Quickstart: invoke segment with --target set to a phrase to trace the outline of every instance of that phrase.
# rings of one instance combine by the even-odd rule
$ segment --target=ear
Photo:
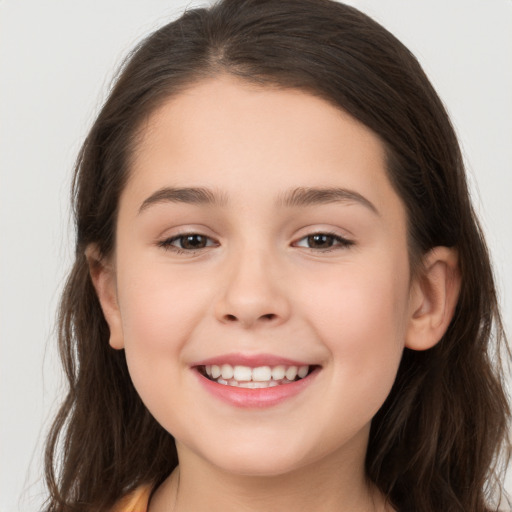
[[[102,257],[98,248],[95,244],[91,244],[86,248],[85,255],[88,262],[90,274],[97,295],[105,318],[110,330],[110,338],[109,342],[112,348],[116,349],[120,349],[124,348],[124,341],[120,311],[117,298],[116,277],[115,270],[111,264]]]
[[[410,302],[411,309],[405,343],[406,347],[415,350],[427,350],[438,343],[446,331],[451,321],[458,301],[461,279],[458,263],[458,255],[455,249],[444,247],[435,247],[424,257],[423,266],[419,274],[412,282]]]

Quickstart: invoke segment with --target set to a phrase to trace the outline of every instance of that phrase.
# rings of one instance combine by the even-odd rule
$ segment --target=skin
[[[455,252],[440,247],[425,256],[424,271],[412,280],[408,257],[405,207],[386,177],[384,146],[374,133],[329,103],[300,91],[257,87],[224,75],[199,83],[163,104],[142,127],[142,134],[120,202],[115,253],[102,260],[93,245],[87,249],[92,275],[111,333],[111,346],[124,350],[133,382],[152,415],[176,438],[180,467],[155,492],[149,511],[241,511],[359,511],[392,510],[365,479],[364,462],[371,420],[386,398],[393,383],[404,347],[421,350],[434,346],[446,329],[456,302],[459,279]],[[229,354],[271,354],[321,366],[314,380],[297,395],[269,408],[239,408],[212,397],[200,384],[194,365],[208,357]],[[320,204],[284,205],[282,198],[296,187],[348,189],[354,196]],[[217,196],[214,204],[192,204],[155,198],[155,193],[166,187],[204,187]],[[184,233],[202,234],[208,245],[195,251],[179,248]],[[327,238],[327,249],[313,246],[307,236],[325,232],[348,242]]]

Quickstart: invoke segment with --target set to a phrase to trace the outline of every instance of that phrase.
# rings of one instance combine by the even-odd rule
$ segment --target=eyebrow
[[[278,205],[288,207],[301,207],[341,202],[349,203],[354,202],[361,204],[377,215],[380,215],[376,207],[366,198],[357,192],[347,189],[334,187],[327,188],[299,187],[279,195],[277,201]],[[169,202],[213,206],[225,206],[229,200],[225,194],[219,194],[207,188],[201,187],[185,187],[181,188],[165,187],[156,191],[143,201],[139,209],[139,214],[152,205],[160,203],[165,203]]]
[[[333,203],[340,202],[355,202],[364,206],[377,215],[381,215],[372,202],[357,192],[342,188],[321,188],[299,187],[288,192],[280,196],[279,203],[288,207],[300,207]]]
[[[216,194],[211,190],[203,187],[189,187],[181,188],[165,187],[158,190],[144,200],[139,209],[139,214],[153,204],[170,202],[213,206],[218,205],[223,205],[228,201],[224,195]]]

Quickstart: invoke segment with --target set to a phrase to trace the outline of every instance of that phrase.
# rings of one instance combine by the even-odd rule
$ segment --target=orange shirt
[[[152,491],[152,486],[146,485],[138,488],[131,493],[127,495],[118,502],[110,512],[147,512],[149,503],[149,499]]]

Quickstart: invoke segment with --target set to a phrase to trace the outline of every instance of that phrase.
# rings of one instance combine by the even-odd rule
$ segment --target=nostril
[[[278,315],[271,313],[268,314],[260,315],[259,319],[265,321],[271,321],[278,317],[276,316]],[[236,315],[230,314],[225,314],[224,319],[228,322],[237,322],[239,319]]]

